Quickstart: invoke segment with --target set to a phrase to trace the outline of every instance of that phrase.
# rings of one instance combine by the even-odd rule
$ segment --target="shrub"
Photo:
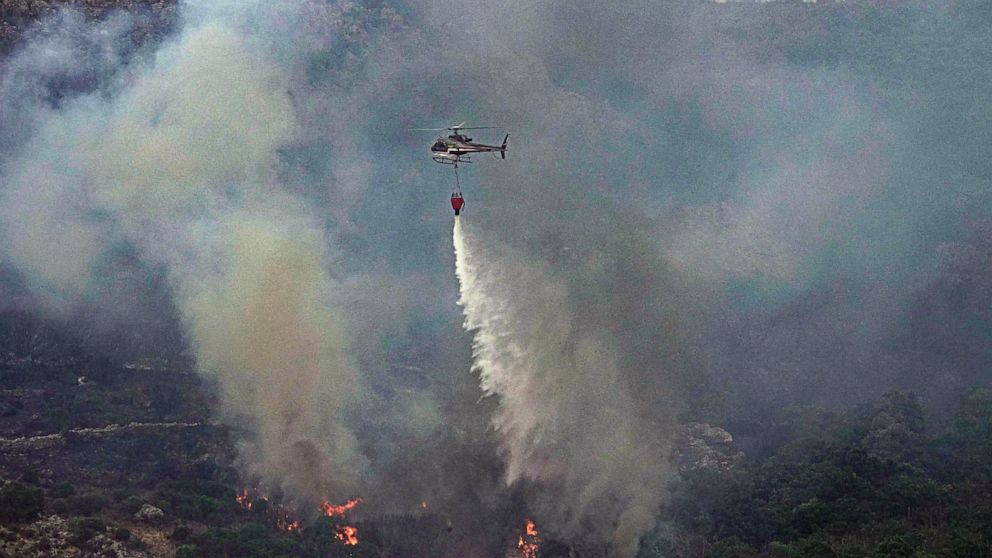
[[[21,479],[24,483],[37,485],[40,481],[40,476],[38,472],[34,469],[26,469],[22,474]]]
[[[80,515],[92,515],[104,510],[110,506],[110,500],[104,495],[96,493],[89,493],[72,496],[65,499],[70,509]]]
[[[70,511],[70,507],[68,503],[65,499],[56,499],[51,502],[51,510],[57,514],[63,515],[66,514]]]
[[[106,524],[99,519],[90,517],[72,518],[68,523],[68,527],[71,534],[71,539],[72,543],[78,546],[88,541],[98,534],[103,533],[106,529]]]
[[[139,498],[135,496],[129,496],[119,503],[118,508],[125,513],[132,515],[138,512],[141,508],[144,502]]]
[[[72,484],[68,482],[62,482],[52,486],[49,490],[49,497],[56,498],[63,498],[71,496],[75,494],[75,490]]]
[[[170,536],[171,539],[177,542],[182,542],[187,541],[192,533],[190,528],[185,525],[177,525]]]
[[[28,487],[20,483],[14,482],[0,488],[0,520],[11,522],[29,521],[36,518],[43,508],[44,504],[44,496],[41,489],[33,487]]]
[[[113,534],[113,538],[118,541],[122,542],[126,542],[132,539],[132,534],[130,530],[124,527],[119,527],[114,530]]]

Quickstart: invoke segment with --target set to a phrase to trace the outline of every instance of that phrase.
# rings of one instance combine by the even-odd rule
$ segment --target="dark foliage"
[[[106,531],[106,526],[105,522],[99,519],[91,517],[80,517],[69,520],[68,527],[71,534],[71,541],[78,546],[82,545],[92,539],[93,537]]]
[[[57,498],[63,498],[71,496],[75,494],[75,489],[71,483],[67,482],[62,482],[57,484],[56,484],[49,489],[48,497]]]
[[[169,514],[184,519],[194,521],[215,521],[219,516],[230,512],[236,507],[235,500],[235,493],[230,487],[217,483],[195,479],[172,481],[157,492],[156,504]]]
[[[765,556],[788,557],[992,557],[992,453],[992,390],[982,389],[965,396],[953,421],[943,433],[928,435],[921,406],[912,394],[890,393],[878,401],[850,413],[833,415],[825,424],[823,413],[788,413],[789,421],[811,416],[812,423],[794,422],[778,432],[790,432],[766,457],[726,472],[702,469],[685,472],[675,488],[674,500],[663,518],[666,525],[674,525],[676,532],[661,536],[657,533],[644,537],[640,557],[702,555],[713,558]]]
[[[65,498],[67,507],[75,513],[82,515],[93,515],[102,511],[111,505],[110,499],[105,494],[89,492],[89,493],[75,495]]]
[[[44,496],[41,489],[26,486],[20,483],[14,482],[0,488],[0,521],[9,522],[20,522],[34,520],[44,507]]]

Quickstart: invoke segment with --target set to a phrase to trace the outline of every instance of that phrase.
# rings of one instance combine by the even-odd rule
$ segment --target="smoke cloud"
[[[234,423],[248,426],[252,444],[243,457],[251,469],[269,484],[307,502],[357,491],[361,461],[345,419],[345,402],[363,390],[343,349],[344,338],[335,309],[335,286],[328,274],[327,237],[301,201],[277,189],[275,173],[277,150],[295,138],[298,128],[285,74],[221,20],[210,20],[190,26],[142,68],[121,78],[130,83],[110,99],[95,94],[76,99],[42,118],[43,124],[27,144],[2,196],[6,256],[39,287],[80,299],[101,280],[100,263],[120,242],[136,247],[145,265],[163,265],[201,370],[216,377],[223,395],[223,415]]]

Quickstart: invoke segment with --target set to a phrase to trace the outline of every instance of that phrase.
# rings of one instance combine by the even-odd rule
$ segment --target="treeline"
[[[770,557],[785,558],[854,557],[973,558],[992,556],[992,389],[979,389],[964,397],[949,424],[935,432],[928,429],[921,405],[913,394],[891,392],[868,406],[846,413],[807,410],[791,412],[779,427],[789,433],[766,457],[754,458],[730,470],[696,469],[683,473],[675,486],[673,498],[663,514],[658,528],[643,539],[639,558],[668,557],[735,558]]]

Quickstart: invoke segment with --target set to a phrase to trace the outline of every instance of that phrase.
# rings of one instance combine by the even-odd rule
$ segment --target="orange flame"
[[[295,519],[295,511],[290,507],[275,503],[270,506],[268,513],[275,517],[275,525],[277,529],[288,532],[294,532],[300,530],[301,526],[300,521]],[[251,512],[255,507],[255,502],[269,502],[268,498],[258,495],[258,489],[254,488],[249,491],[249,489],[244,489],[239,493],[236,494],[235,498],[240,507]]]
[[[360,497],[348,500],[345,504],[339,505],[335,505],[326,500],[322,501],[319,507],[324,514],[329,517],[338,516],[344,516],[344,514],[362,503],[362,498]]]
[[[346,513],[359,505],[364,500],[360,497],[347,500],[345,504],[337,505],[333,504],[326,500],[321,502],[319,508],[328,517],[332,517],[336,516],[343,517]],[[359,541],[357,536],[358,530],[352,526],[345,525],[335,527],[335,535],[338,540],[342,541],[347,545],[357,545]]]
[[[236,495],[236,500],[239,505],[243,508],[250,510],[252,504],[247,489],[243,489],[243,491]]]
[[[253,509],[255,499],[263,501],[267,501],[267,498],[263,496],[257,496],[257,489],[253,489],[250,493],[248,489],[243,489],[240,493],[236,494],[235,498],[240,507],[249,511]]]
[[[358,545],[357,528],[350,526],[338,526],[336,532],[337,539],[342,541],[347,545]]]
[[[420,505],[422,509],[427,509],[428,506],[427,501],[421,501]]]
[[[538,531],[534,522],[530,519],[526,519],[525,529],[525,533],[518,536],[518,556],[521,558],[537,558],[540,541],[538,537]]]

